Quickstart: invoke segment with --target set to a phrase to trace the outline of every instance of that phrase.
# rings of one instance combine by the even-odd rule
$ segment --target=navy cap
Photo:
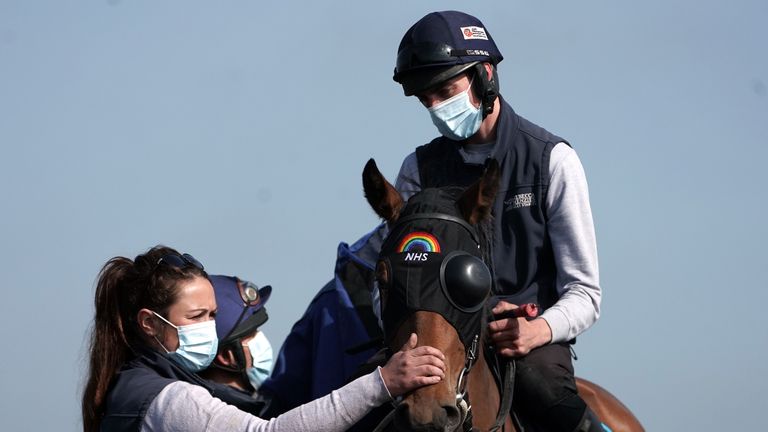
[[[479,62],[489,62],[495,65],[504,60],[490,34],[480,20],[463,12],[453,11],[443,11],[429,13],[413,25],[405,34],[399,45],[396,66],[394,72],[393,79],[402,85],[407,96],[434,86],[463,72]]]
[[[270,285],[260,288],[250,282],[241,280],[236,277],[220,275],[210,275],[209,278],[213,286],[218,310],[215,321],[216,325],[217,335],[221,344],[230,342],[253,333],[268,320],[264,306],[270,297],[272,289]]]

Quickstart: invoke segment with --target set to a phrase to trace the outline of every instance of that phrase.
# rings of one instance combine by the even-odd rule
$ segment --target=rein
[[[495,421],[489,432],[504,431],[504,422],[507,415],[512,415],[511,410],[513,399],[515,364],[514,360],[504,360],[504,372],[499,379],[502,381],[501,389],[501,399]],[[478,342],[478,335],[473,340],[472,346],[467,356],[467,364],[460,374],[457,386],[457,405],[461,411],[464,419],[462,424],[464,432],[470,432],[474,430],[472,423],[471,407],[466,390],[461,388],[462,386],[466,387],[466,378],[477,357],[476,353]],[[522,428],[518,424],[518,431],[523,432]]]
[[[494,426],[489,429],[489,432],[503,431],[504,425],[504,421],[507,415],[512,415],[511,410],[513,399],[514,380],[515,370],[515,360],[505,360],[505,369],[503,377],[504,384],[502,390],[502,397]],[[523,432],[521,428],[518,425],[518,431]]]

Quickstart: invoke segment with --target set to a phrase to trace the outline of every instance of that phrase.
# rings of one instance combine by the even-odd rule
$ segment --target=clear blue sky
[[[378,223],[362,197],[360,174],[366,159],[375,157],[383,173],[393,180],[404,155],[436,134],[424,109],[403,95],[391,78],[397,44],[407,27],[431,10],[462,9],[482,19],[506,58],[499,66],[502,93],[520,114],[571,141],[587,171],[597,232],[604,297],[602,319],[577,343],[577,373],[608,388],[632,408],[649,430],[762,430],[768,402],[764,389],[768,372],[768,280],[765,161],[768,155],[768,4],[763,1],[520,1],[316,2],[102,1],[76,2],[0,0],[0,260],[3,296],[0,413],[4,430],[79,430],[79,397],[85,369],[85,338],[92,315],[94,280],[101,265],[115,255],[133,256],[160,242],[197,256],[213,273],[233,274],[274,287],[266,332],[277,348],[316,291],[331,277],[337,242],[351,242]]]

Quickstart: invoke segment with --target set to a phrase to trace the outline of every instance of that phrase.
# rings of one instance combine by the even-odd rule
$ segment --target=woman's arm
[[[144,419],[142,430],[163,432],[178,431],[247,431],[251,432],[306,431],[318,432],[323,431],[341,431],[345,430],[361,419],[369,410],[391,399],[378,370],[356,380],[324,397],[298,407],[270,420],[265,420],[240,410],[213,397],[203,387],[180,381],[169,385],[159,393],[152,403]]]
[[[142,431],[217,431],[290,432],[302,431],[321,432],[344,431],[360,420],[373,408],[391,400],[392,396],[397,396],[420,386],[439,382],[443,376],[444,366],[442,353],[429,346],[416,347],[417,338],[413,334],[402,350],[395,354],[385,366],[346,385],[321,398],[298,407],[270,420],[265,420],[246,413],[213,397],[202,387],[183,382],[176,382],[167,386],[152,402],[142,425]]]

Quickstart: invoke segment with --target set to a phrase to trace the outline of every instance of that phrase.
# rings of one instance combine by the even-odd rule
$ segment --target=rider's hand
[[[438,383],[444,378],[445,368],[443,353],[437,349],[429,346],[423,346],[417,347],[417,335],[413,332],[398,353],[397,351],[381,369],[381,375],[391,396],[396,397],[422,386]]]
[[[497,348],[497,352],[504,356],[511,357],[518,357],[527,354],[533,349],[546,344],[550,342],[552,338],[551,330],[547,322],[542,318],[537,318],[529,321],[525,318],[503,318],[489,323],[490,336]],[[493,315],[499,315],[518,308],[518,306],[501,300],[492,310]]]

